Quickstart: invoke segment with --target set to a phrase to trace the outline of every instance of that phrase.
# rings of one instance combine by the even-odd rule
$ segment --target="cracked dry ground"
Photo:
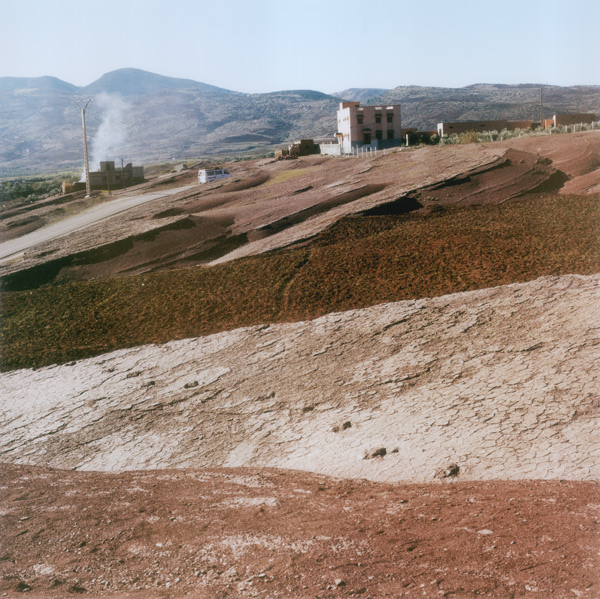
[[[488,597],[591,598],[600,596],[598,524],[600,520],[598,406],[598,276],[572,275],[429,299],[400,302],[326,316],[315,321],[246,328],[202,338],[123,350],[70,364],[1,374],[0,595],[54,597],[77,595],[123,597]]]

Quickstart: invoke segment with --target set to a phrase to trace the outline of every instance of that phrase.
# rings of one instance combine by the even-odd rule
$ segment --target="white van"
[[[200,183],[206,183],[231,176],[227,169],[221,168],[216,168],[214,169],[200,169],[198,173],[198,179]]]

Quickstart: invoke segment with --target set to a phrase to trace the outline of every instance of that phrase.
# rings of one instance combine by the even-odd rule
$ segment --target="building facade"
[[[115,166],[114,161],[100,162],[100,171],[89,172],[91,189],[102,189],[107,190],[118,189],[140,183],[144,181],[144,170],[143,166],[133,166],[131,162],[121,168]]]
[[[90,188],[93,190],[110,190],[120,189],[144,182],[144,166],[133,166],[130,162],[122,168],[115,168],[114,161],[100,162],[100,171],[93,171],[89,173],[90,179]],[[64,194],[86,190],[86,185],[85,181],[71,183],[67,181],[62,181],[62,192]]]
[[[100,162],[100,171],[90,172],[90,184],[92,189],[117,189],[144,182],[144,166],[134,166],[130,163],[121,168],[115,167],[114,161]]]
[[[458,134],[473,131],[496,131],[520,129],[531,129],[535,123],[530,121],[488,120],[490,121],[470,121],[448,122],[438,123],[437,131],[440,137],[444,137],[454,133]]]
[[[545,120],[544,124],[546,128],[569,125],[589,124],[596,120],[596,115],[589,113],[573,113],[571,114],[556,114],[551,118]]]
[[[352,153],[353,148],[368,146],[375,148],[393,147],[401,144],[402,140],[401,117],[401,109],[399,105],[361,106],[359,102],[341,102],[337,114],[337,136],[342,154]]]

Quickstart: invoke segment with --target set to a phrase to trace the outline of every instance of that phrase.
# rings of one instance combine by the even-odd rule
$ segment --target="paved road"
[[[140,195],[120,198],[101,204],[74,216],[37,230],[23,236],[0,244],[0,261],[12,258],[28,249],[45,242],[61,237],[78,230],[86,228],[98,222],[134,207],[147,202],[176,194],[189,188],[192,186],[186,186]]]

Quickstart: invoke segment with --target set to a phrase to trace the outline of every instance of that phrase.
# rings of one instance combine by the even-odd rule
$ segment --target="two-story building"
[[[341,102],[337,115],[337,131],[338,142],[341,147],[341,153],[351,153],[353,148],[368,146],[378,149],[400,145],[402,141],[401,118],[401,110],[399,105],[361,106],[359,102]]]

